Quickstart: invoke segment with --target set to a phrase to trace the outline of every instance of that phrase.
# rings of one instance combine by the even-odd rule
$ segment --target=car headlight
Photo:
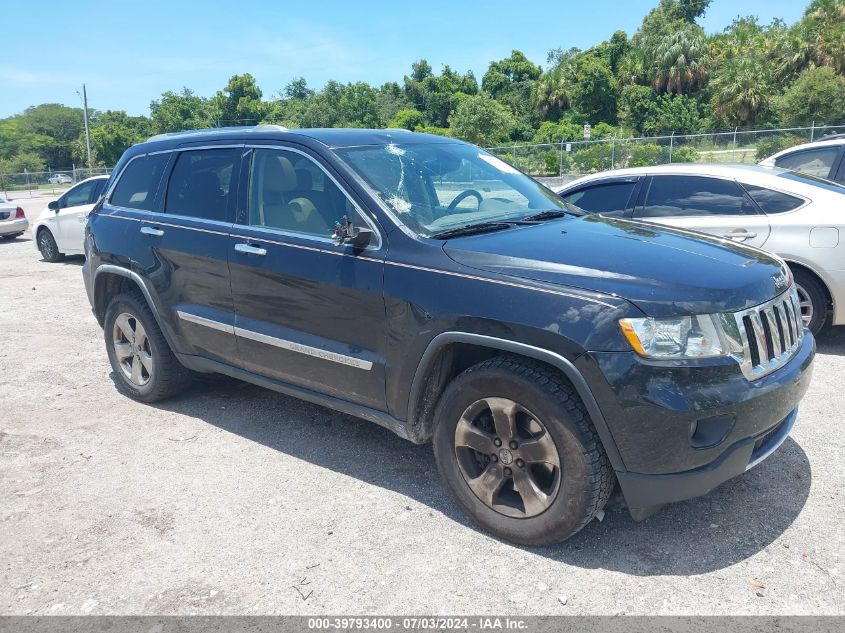
[[[657,319],[652,317],[642,318],[626,318],[619,321],[620,328],[625,338],[637,353],[644,357],[658,359],[685,359],[708,358],[727,356],[734,352],[732,342],[726,334],[723,325],[724,321],[720,315],[697,315]]]

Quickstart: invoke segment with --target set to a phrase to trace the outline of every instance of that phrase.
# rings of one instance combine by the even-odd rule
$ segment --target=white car
[[[29,225],[28,221],[22,208],[8,201],[4,196],[0,195],[0,238],[7,240],[12,240],[24,233]]]
[[[780,167],[845,184],[845,135],[835,135],[815,142],[798,145],[779,152],[761,161],[759,165]]]
[[[84,254],[84,225],[88,215],[103,191],[109,176],[103,175],[87,179],[70,188],[57,200],[50,202],[35,221],[32,231],[34,244],[46,262],[58,262],[64,255]]]
[[[588,212],[659,223],[702,232],[767,250],[778,255],[788,263],[796,281],[804,322],[815,333],[828,324],[845,325],[845,187],[835,183],[775,167],[747,165],[672,164],[659,166],[632,168],[598,173],[580,178],[555,189],[562,198]]]
[[[54,174],[48,178],[48,182],[52,184],[66,184],[72,182],[72,178],[65,174]]]

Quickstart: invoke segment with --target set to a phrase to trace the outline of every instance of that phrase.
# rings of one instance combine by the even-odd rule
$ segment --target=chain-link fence
[[[96,175],[111,174],[111,168],[78,168],[62,171],[28,172],[18,173],[0,173],[0,189],[7,198],[32,197],[40,195],[58,195],[68,188],[85,179]]]
[[[552,176],[577,175],[618,168],[655,165],[679,162],[732,163],[755,163],[783,149],[799,144],[821,139],[836,134],[845,134],[845,124],[794,128],[723,132],[682,135],[675,134],[649,137],[621,138],[616,137],[579,141],[565,141],[543,144],[515,144],[508,146],[486,148],[492,153],[527,173],[536,176]]]

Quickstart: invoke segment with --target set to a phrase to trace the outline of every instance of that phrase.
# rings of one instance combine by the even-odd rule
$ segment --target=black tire
[[[3,240],[10,241],[15,239],[22,235],[24,233],[17,233],[13,234],[7,234],[0,236]]]
[[[823,330],[829,321],[829,304],[825,289],[816,277],[801,270],[793,271],[793,276],[799,292],[799,298],[803,301],[805,297],[809,300],[812,306],[812,318],[807,326],[814,335],[816,335]]]
[[[511,356],[499,356],[471,367],[450,383],[437,406],[433,442],[437,465],[451,495],[462,509],[482,528],[503,539],[526,545],[545,545],[565,540],[586,526],[605,505],[615,487],[615,477],[607,456],[581,400],[567,381],[551,368],[532,360]],[[462,416],[485,398],[504,398],[529,411],[545,428],[552,440],[559,456],[560,469],[555,496],[544,511],[529,517],[507,516],[479,498],[468,483],[456,449],[456,428]],[[500,465],[508,462],[494,456],[492,460]],[[521,460],[515,460],[512,473]]]
[[[116,376],[115,380],[119,390],[135,400],[148,403],[156,402],[179,394],[190,386],[192,379],[192,372],[183,366],[177,359],[170,348],[141,292],[134,291],[112,297],[106,310],[104,322],[104,336],[108,357]],[[118,358],[114,338],[116,320],[122,315],[129,315],[134,321],[135,328],[140,324],[144,333],[144,344],[145,352],[152,361],[152,371],[146,374],[146,384],[135,384],[125,372],[125,367]]]
[[[59,251],[57,244],[49,229],[42,228],[37,232],[38,248],[44,260],[53,263],[60,261],[64,258],[64,254]]]

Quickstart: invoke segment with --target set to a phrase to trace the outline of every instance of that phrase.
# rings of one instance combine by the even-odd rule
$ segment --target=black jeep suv
[[[439,470],[457,503],[483,527],[501,537],[529,545],[565,540],[599,514],[618,483],[633,517],[643,518],[665,503],[700,495],[762,461],[786,439],[810,379],[815,340],[803,328],[790,272],[778,257],[711,237],[623,219],[586,216],[513,167],[477,147],[451,139],[397,130],[294,130],[268,125],[162,135],[128,149],[87,223],[85,283],[118,383],[132,397],[149,403],[181,392],[195,372],[222,373],[373,421],[418,444],[432,440]]]

